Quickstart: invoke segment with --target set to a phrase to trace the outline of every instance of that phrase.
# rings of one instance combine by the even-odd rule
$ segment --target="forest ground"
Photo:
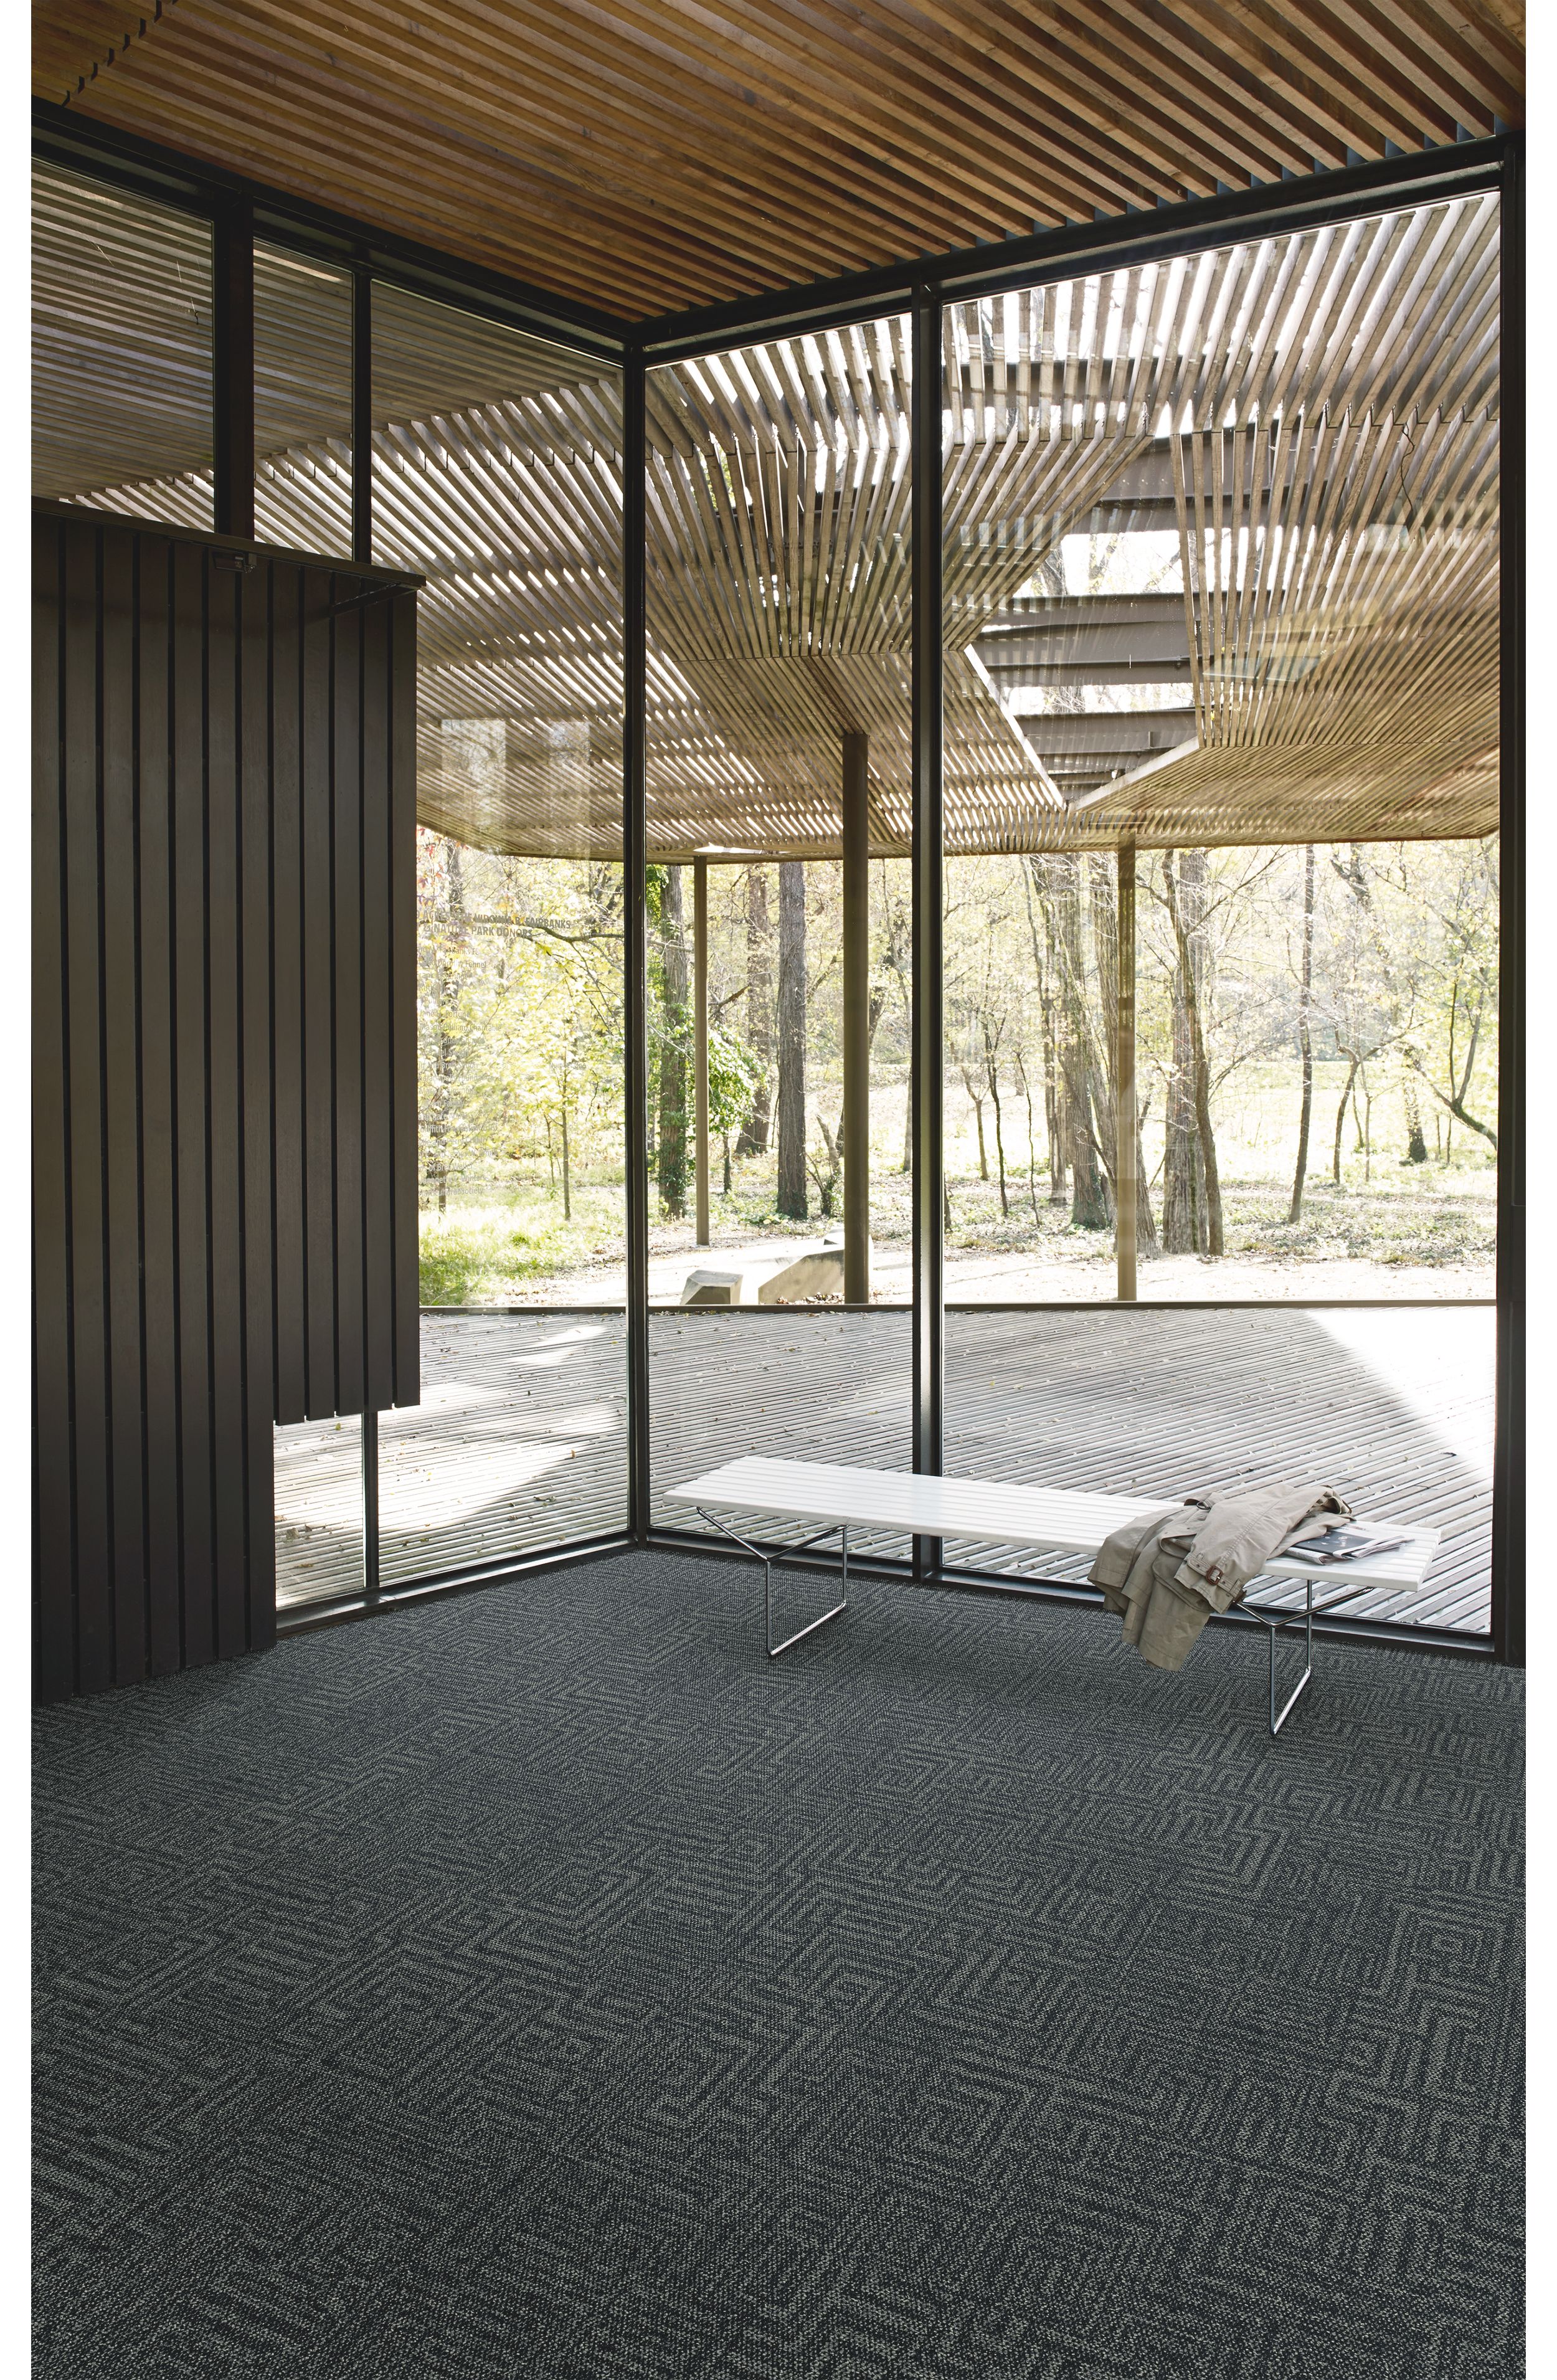
[[[1225,1257],[1141,1256],[1137,1293],[1144,1299],[1466,1298],[1493,1294],[1495,1171],[1483,1162],[1413,1165],[1374,1158],[1371,1183],[1309,1181],[1298,1224],[1286,1222],[1289,1185],[1264,1178],[1223,1181]],[[620,1185],[578,1185],[566,1222],[560,1196],[544,1180],[469,1185],[460,1205],[422,1217],[422,1302],[432,1305],[610,1305],[625,1299]],[[952,1227],[946,1242],[946,1296],[955,1302],[1040,1302],[1113,1297],[1114,1274],[1111,1234],[1072,1226],[1067,1208],[1049,1206],[1043,1175],[1032,1183],[1008,1181],[1009,1213],[1002,1215],[998,1187],[973,1175],[949,1179]],[[772,1180],[740,1167],[730,1196],[714,1190],[711,1249],[699,1250],[690,1219],[658,1220],[651,1230],[651,1299],[675,1305],[688,1269],[724,1253],[781,1257],[815,1244],[837,1224],[813,1208],[805,1223],[775,1214]],[[873,1293],[884,1303],[906,1302],[909,1294],[911,1184],[901,1172],[880,1172],[872,1182]]]

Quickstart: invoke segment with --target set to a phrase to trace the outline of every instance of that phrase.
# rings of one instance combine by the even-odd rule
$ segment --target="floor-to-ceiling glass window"
[[[285,1605],[359,1590],[363,1580],[364,1451],[376,1485],[376,1567],[381,1586],[491,1565],[541,1547],[619,1530],[626,1522],[622,800],[621,398],[612,366],[377,280],[371,285],[372,561],[422,573],[418,652],[418,1105],[422,1321],[420,1403],[380,1414],[365,1448],[359,1424],[310,1424],[277,1432],[278,1599]],[[338,271],[262,247],[255,255],[258,419],[262,530],[325,552],[350,552],[352,288]]]
[[[416,1411],[380,1416],[380,1569],[384,1585],[621,1528],[626,1521],[623,1047],[621,376],[610,366],[381,283],[373,285],[373,560],[426,573],[419,611],[419,1157],[421,1191],[422,1400]]]
[[[657,1522],[699,1525],[664,1488],[748,1452],[907,1469],[910,1442],[910,788],[909,322],[894,317],[665,366],[648,374],[648,880],[650,1276],[653,1514]]]
[[[945,311],[943,431],[948,717],[945,1007],[947,1470],[1164,1497],[1318,1469],[1367,1514],[1436,1523],[1444,1542],[1418,1594],[1360,1600],[1349,1614],[1482,1633],[1489,1624],[1498,967],[1497,199],[1482,194],[957,304]],[[1064,1566],[985,1548],[948,1548],[948,1557],[1062,1575]]]

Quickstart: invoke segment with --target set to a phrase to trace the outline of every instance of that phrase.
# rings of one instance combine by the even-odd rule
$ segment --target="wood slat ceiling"
[[[1467,835],[1497,822],[1499,199],[1483,192],[951,306],[943,338],[946,842],[950,852]],[[902,315],[658,367],[647,376],[650,849],[835,856],[843,733],[869,735],[873,849],[903,854],[910,844],[910,346]],[[609,367],[410,292],[374,285],[374,561],[421,572],[418,806],[424,823],[498,851],[614,858],[621,853],[622,437],[619,375]],[[48,492],[192,525],[209,518],[209,465],[106,480],[127,408],[121,372],[91,438],[55,434],[100,380],[104,328],[166,382],[169,427],[184,422],[180,362],[201,352],[201,261],[164,252],[161,210],[128,215],[112,192],[39,168],[38,405]],[[345,551],[353,455],[330,423],[347,358],[335,278],[263,250],[259,273],[259,533],[301,549]],[[1065,588],[1066,552],[1089,573],[1101,545],[1146,597]],[[1115,747],[1151,736],[1173,747],[1121,766]],[[1007,696],[1032,687],[1040,713],[1020,717]]]
[[[43,98],[626,321],[1260,182],[1522,122],[1523,9],[1519,0],[35,0],[35,91]]]

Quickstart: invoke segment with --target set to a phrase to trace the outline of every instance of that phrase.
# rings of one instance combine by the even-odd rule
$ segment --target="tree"
[[[664,868],[658,907],[661,1003],[659,1076],[657,1178],[662,1203],[668,1218],[680,1219],[685,1215],[688,1161],[688,957],[684,928],[683,871],[678,864]]]
[[[1288,1221],[1295,1225],[1300,1219],[1308,1162],[1313,1089],[1313,1062],[1311,1024],[1315,899],[1315,849],[1309,843],[1305,853],[1305,885],[1300,951],[1298,1038],[1301,1064],[1301,1101],[1296,1160]]]
[[[1173,851],[1162,855],[1162,899],[1172,931],[1175,960],[1173,981],[1174,1050],[1169,1092],[1163,1196],[1163,1246],[1169,1251],[1223,1254],[1223,1231],[1220,1181],[1210,1105],[1210,1073],[1203,1017],[1209,956],[1206,934],[1208,868],[1204,850],[1180,853],[1176,876]]]
[[[747,871],[746,953],[747,956],[748,1046],[760,1062],[760,1071],[752,1086],[748,1111],[741,1122],[736,1152],[738,1158],[766,1154],[771,1129],[770,1075],[772,1047],[771,934],[767,870],[755,865]]]
[[[778,1039],[777,1121],[778,1167],[776,1205],[779,1214],[803,1220],[808,1212],[806,1103],[806,897],[804,863],[786,860],[779,865]]]

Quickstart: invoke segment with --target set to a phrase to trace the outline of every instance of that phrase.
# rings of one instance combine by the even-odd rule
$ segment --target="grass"
[[[451,1208],[444,1216],[425,1210],[420,1217],[420,1302],[430,1305],[502,1305],[534,1281],[619,1257],[623,1230],[621,1188],[583,1186],[574,1193],[572,1220],[565,1220],[561,1199],[517,1186],[493,1191],[485,1202]]]
[[[1227,1255],[1285,1263],[1355,1259],[1377,1263],[1432,1267],[1490,1262],[1495,1252],[1495,1174],[1489,1165],[1399,1167],[1396,1181],[1376,1161],[1371,1184],[1349,1183],[1338,1190],[1328,1178],[1307,1184],[1300,1221],[1287,1222],[1291,1184],[1259,1177],[1222,1179],[1224,1243]],[[1001,1216],[997,1188],[974,1177],[949,1184],[953,1216],[952,1245],[962,1250],[1026,1250],[1059,1257],[1100,1254],[1110,1245],[1110,1233],[1079,1229],[1069,1221],[1068,1208],[1049,1208],[1042,1176],[1039,1185],[1039,1219],[1035,1221],[1025,1179],[1008,1218]],[[1160,1185],[1153,1185],[1152,1212],[1161,1229]]]
[[[1474,1156],[1449,1165],[1410,1166],[1375,1157],[1371,1182],[1309,1179],[1298,1224],[1286,1222],[1290,1185],[1259,1173],[1239,1174],[1223,1182],[1224,1237],[1229,1257],[1283,1264],[1344,1260],[1426,1268],[1490,1264],[1495,1252],[1495,1169]],[[620,1184],[588,1185],[575,1193],[571,1220],[545,1184],[467,1185],[465,1204],[421,1217],[421,1300],[429,1305],[496,1305],[520,1301],[539,1281],[621,1263],[624,1223]],[[1010,1178],[1011,1214],[1001,1216],[997,1185],[955,1172],[948,1181],[953,1221],[948,1245],[960,1252],[1021,1253],[1078,1264],[1102,1258],[1112,1235],[1074,1227],[1066,1208],[1049,1208],[1041,1175],[1036,1220],[1025,1178]],[[716,1232],[722,1243],[821,1232],[827,1227],[814,1197],[807,1222],[777,1215],[772,1169],[742,1166],[729,1197],[716,1192],[712,1205]],[[910,1178],[881,1163],[872,1182],[872,1232],[879,1247],[907,1245],[911,1228]],[[687,1226],[655,1221],[651,1245],[680,1247],[687,1240]],[[1161,1222],[1160,1191],[1153,1186],[1153,1210]]]

